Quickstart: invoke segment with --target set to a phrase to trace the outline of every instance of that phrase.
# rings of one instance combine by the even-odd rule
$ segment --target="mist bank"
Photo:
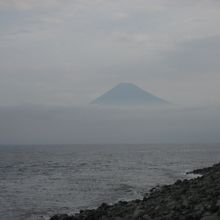
[[[110,107],[88,106],[62,107],[28,106],[13,106],[9,107],[0,107],[0,144],[93,144],[101,144],[128,143],[132,144],[153,143],[220,143],[220,106],[210,107],[185,108],[176,106],[162,108],[152,107],[148,108],[144,107]]]

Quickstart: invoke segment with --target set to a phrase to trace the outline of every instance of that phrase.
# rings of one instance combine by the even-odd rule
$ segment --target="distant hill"
[[[146,91],[131,83],[121,83],[116,86],[91,102],[91,104],[108,105],[148,105],[159,104],[161,105],[168,104],[170,103]]]

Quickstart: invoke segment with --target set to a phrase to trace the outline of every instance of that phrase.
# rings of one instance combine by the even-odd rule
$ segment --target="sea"
[[[0,220],[47,220],[53,215],[59,213],[66,213],[71,214],[77,212],[82,209],[89,209],[98,207],[102,202],[112,204],[120,200],[124,200],[141,199],[148,190],[155,186],[174,183],[177,179],[194,178],[194,175],[187,175],[186,173],[194,169],[209,166],[220,161],[220,144],[150,144],[136,145],[123,144],[119,145],[50,145],[40,146],[34,145],[26,146],[0,146]]]

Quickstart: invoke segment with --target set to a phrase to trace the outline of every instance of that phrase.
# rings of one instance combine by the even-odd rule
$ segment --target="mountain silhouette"
[[[116,86],[91,102],[91,104],[108,105],[143,105],[162,104],[168,104],[170,103],[146,91],[131,83],[121,83]]]

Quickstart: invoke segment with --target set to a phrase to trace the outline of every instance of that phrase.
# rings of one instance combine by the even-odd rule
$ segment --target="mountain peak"
[[[132,83],[126,82],[122,82],[117,85],[115,86],[135,86],[136,88],[136,85]]]
[[[136,88],[137,89],[141,89],[139,87],[132,83],[124,82],[122,82],[120,83],[113,88],[113,89],[120,88],[128,88],[132,89]]]
[[[140,88],[134,84],[132,83],[122,82],[124,83],[120,83],[93,101],[92,104],[109,105],[141,105],[164,104],[168,104],[168,102]]]

